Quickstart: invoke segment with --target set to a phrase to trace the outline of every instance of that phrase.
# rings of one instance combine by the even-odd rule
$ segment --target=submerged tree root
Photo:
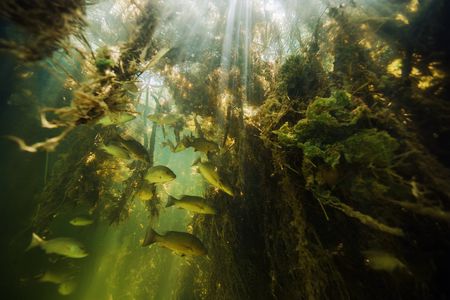
[[[319,299],[333,299],[334,297],[326,292],[331,289],[335,292],[334,296],[339,295],[339,299],[346,299],[348,296],[345,285],[340,275],[330,257],[326,255],[326,251],[309,236],[308,231],[314,230],[307,223],[304,208],[302,202],[305,197],[292,182],[292,180],[287,172],[282,172],[283,176],[280,183],[281,189],[281,198],[276,200],[282,202],[278,205],[286,206],[291,213],[284,212],[289,219],[278,225],[283,227],[283,223],[287,224],[280,235],[280,242],[284,245],[287,257],[283,257],[280,252],[278,255],[272,255],[271,259],[275,260],[278,267],[274,270],[274,274],[281,275],[279,272],[286,267],[289,271],[292,282],[296,286],[296,290],[292,289],[284,296],[294,296],[300,299],[306,299],[310,300]],[[276,294],[280,294],[279,290]]]
[[[390,234],[397,236],[404,236],[404,233],[402,229],[397,227],[392,227],[384,224],[372,217],[368,215],[364,214],[341,202],[326,203],[328,205],[335,208],[339,210],[348,216],[354,218],[358,219],[361,223],[370,227],[377,230]]]
[[[417,203],[408,202],[402,201],[391,200],[389,201],[393,203],[414,213],[435,219],[440,221],[449,222],[450,224],[450,212],[447,212],[438,207],[429,206],[425,206],[421,204]]]

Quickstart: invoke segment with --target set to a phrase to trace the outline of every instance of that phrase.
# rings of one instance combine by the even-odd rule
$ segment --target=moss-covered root
[[[392,227],[384,224],[370,216],[362,213],[345,204],[341,202],[331,202],[326,204],[331,206],[341,211],[348,216],[358,219],[362,223],[374,229],[390,234],[397,236],[404,236],[404,233],[402,229],[397,227]]]
[[[391,200],[391,202],[404,208],[414,213],[435,219],[435,220],[442,221],[450,223],[450,212],[445,211],[438,207],[432,206],[425,206],[421,204],[409,202],[401,201]]]

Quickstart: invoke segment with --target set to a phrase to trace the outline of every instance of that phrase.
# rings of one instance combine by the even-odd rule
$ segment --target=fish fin
[[[43,242],[44,244],[44,240],[37,235],[38,234],[32,233],[32,238],[30,244],[25,251],[27,251],[35,247],[40,246]]]
[[[172,196],[171,197],[169,194],[168,199],[166,206],[165,205],[166,209],[168,207],[174,206],[173,205],[176,203],[174,202],[178,200]]]
[[[158,235],[159,234],[155,231],[150,227],[149,227],[147,231],[143,242],[142,245],[144,247],[152,244],[155,243]]]
[[[201,162],[201,157],[198,157],[197,160],[196,158],[192,164],[192,166],[194,166]]]

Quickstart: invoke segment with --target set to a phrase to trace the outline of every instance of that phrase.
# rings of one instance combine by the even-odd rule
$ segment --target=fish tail
[[[168,199],[166,206],[165,206],[166,208],[169,207],[173,206],[175,203],[175,202],[177,199],[172,196],[171,197],[169,194]]]
[[[199,163],[201,163],[201,157],[199,157],[195,160],[194,161],[192,164],[192,166],[195,166]]]
[[[35,247],[40,246],[43,242],[44,244],[44,240],[37,235],[38,234],[32,233],[32,238],[30,244],[27,248],[26,251],[27,251]]]
[[[220,188],[226,193],[231,196],[233,197],[234,196],[234,192],[232,188],[228,185],[223,182],[224,181],[219,181]]]
[[[225,190],[225,194],[226,193],[231,196],[234,197],[234,193],[232,189],[228,188],[225,188],[224,192]]]
[[[147,231],[143,242],[142,245],[144,247],[152,244],[156,242],[159,235],[159,234],[150,227]]]

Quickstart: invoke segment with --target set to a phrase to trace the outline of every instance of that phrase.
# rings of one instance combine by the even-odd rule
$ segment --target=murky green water
[[[450,206],[449,115],[449,63],[448,4],[445,0],[373,1],[190,0],[186,1],[37,0],[33,2],[6,0],[0,4],[0,133],[1,291],[1,299],[73,299],[88,300],[157,299],[448,299]],[[181,200],[166,208],[170,196]],[[34,247],[28,249],[34,232]]]

